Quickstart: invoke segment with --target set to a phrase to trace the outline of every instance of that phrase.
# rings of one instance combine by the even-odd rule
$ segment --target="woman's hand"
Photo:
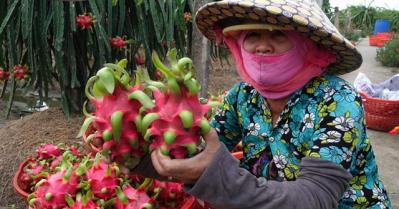
[[[185,183],[195,183],[212,161],[214,157],[220,146],[220,142],[217,135],[216,131],[212,128],[210,132],[204,136],[205,141],[206,145],[205,149],[200,153],[191,158],[185,159],[171,159],[169,156],[163,155],[159,149],[154,150],[151,155],[152,162],[155,169],[160,175],[165,176],[171,178],[170,180],[176,180]]]

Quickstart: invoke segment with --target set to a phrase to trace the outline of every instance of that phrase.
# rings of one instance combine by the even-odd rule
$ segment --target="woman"
[[[378,173],[375,158],[366,132],[362,101],[351,85],[334,75],[349,72],[358,68],[362,61],[361,56],[350,42],[344,38],[328,20],[315,3],[304,1],[282,0],[224,0],[204,5],[196,14],[196,23],[201,32],[208,38],[227,45],[234,56],[240,76],[245,81],[234,86],[225,97],[223,104],[212,122],[214,129],[205,137],[207,144],[205,150],[193,158],[174,161],[157,150],[151,154],[152,162],[158,173],[186,183],[186,191],[220,209],[235,208],[262,209],[273,208],[391,208],[391,204]],[[229,153],[241,139],[243,144],[244,155],[240,165]]]

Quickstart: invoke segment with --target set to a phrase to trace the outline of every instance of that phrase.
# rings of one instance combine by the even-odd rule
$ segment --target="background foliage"
[[[377,60],[381,62],[384,66],[392,67],[396,67],[399,68],[399,35],[395,35],[393,39],[387,42],[384,46],[377,50]]]
[[[27,90],[34,90],[38,92],[41,101],[47,101],[49,89],[56,87],[60,90],[64,112],[68,114],[72,111],[79,111],[85,98],[83,94],[83,89],[87,79],[101,68],[102,64],[106,62],[114,62],[119,59],[127,57],[132,71],[136,68],[134,60],[138,47],[143,45],[148,58],[153,49],[163,54],[171,47],[176,47],[181,55],[190,54],[192,24],[189,17],[184,18],[184,12],[191,14],[190,0],[161,1],[157,0],[90,0],[82,1],[54,0],[1,0],[0,5],[0,66],[8,71],[18,64],[27,65],[31,73],[30,79],[18,82],[12,77],[7,81],[2,83],[3,94],[6,89],[10,92],[8,100],[8,109],[5,114],[9,114],[16,87],[23,87]],[[90,14],[94,16],[96,22],[88,29],[79,29],[76,25],[76,17],[82,14]],[[133,40],[131,44],[122,49],[115,49],[110,44],[110,39],[117,36]],[[150,62],[147,58],[146,63],[150,70],[152,69]]]

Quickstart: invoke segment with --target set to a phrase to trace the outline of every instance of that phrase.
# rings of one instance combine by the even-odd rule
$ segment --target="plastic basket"
[[[379,40],[377,36],[375,36],[371,35],[370,37],[369,35],[369,45],[372,46],[377,46],[378,40]]]
[[[361,91],[361,95],[364,103],[366,122],[368,128],[376,130],[384,131],[388,131],[392,129],[399,124],[399,100],[386,100],[377,98],[373,98],[362,92]]]
[[[29,159],[28,159],[21,163],[20,163],[19,167],[16,173],[13,178],[13,186],[16,192],[22,197],[26,199],[28,197],[29,193],[23,189],[23,186],[21,181],[20,181],[22,173],[23,175],[23,170],[26,165],[31,161],[33,160]]]

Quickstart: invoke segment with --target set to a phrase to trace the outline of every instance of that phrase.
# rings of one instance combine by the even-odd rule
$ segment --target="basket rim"
[[[367,94],[365,92],[359,91],[359,93],[363,98],[363,99],[376,102],[381,102],[395,104],[399,104],[399,100],[388,100],[377,98],[371,97]]]
[[[23,169],[28,163],[32,161],[32,159],[31,158],[27,158],[19,165],[18,169],[13,178],[13,186],[16,192],[23,197],[26,198],[29,196],[29,193],[25,191],[20,187],[19,182],[20,182],[19,179],[20,175],[22,175],[23,171]]]

